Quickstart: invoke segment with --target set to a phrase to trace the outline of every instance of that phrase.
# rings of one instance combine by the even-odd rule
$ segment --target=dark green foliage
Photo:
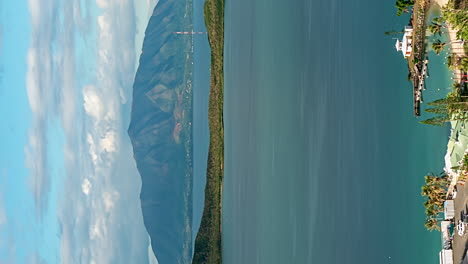
[[[432,43],[432,48],[437,55],[439,55],[441,53],[444,48],[446,44],[446,43],[443,42],[439,39],[438,39]]]
[[[448,110],[443,108],[429,108],[424,110],[427,111],[425,112],[440,114],[447,114]]]
[[[449,23],[451,24],[453,28],[457,30],[457,38],[460,39],[468,39],[468,10],[455,8],[454,4],[453,2],[449,2],[448,6],[443,10],[442,15],[443,19],[444,19]]]
[[[426,216],[425,227],[431,231],[440,229],[438,223],[439,216],[443,211],[444,202],[446,199],[448,186],[449,186],[448,176],[444,173],[440,175],[435,175],[431,173],[425,176],[425,185],[421,189],[421,195],[427,199],[424,204]]]
[[[463,71],[468,71],[468,57],[465,57],[461,59],[459,65],[459,69]]]
[[[439,126],[443,126],[445,123],[449,121],[447,118],[438,116],[436,117],[430,118],[420,122],[420,123],[430,125]]]
[[[440,37],[442,33],[442,29],[446,26],[443,25],[443,21],[441,17],[437,17],[433,19],[431,23],[428,27],[429,31],[433,34],[438,34]]]
[[[428,27],[429,31],[433,34],[438,34],[440,37],[442,33],[442,26],[439,24],[431,23]]]
[[[410,7],[414,5],[414,0],[397,0],[395,4],[395,6],[397,10],[397,16],[400,16],[402,13],[407,12]]]
[[[465,120],[465,117],[468,112],[468,96],[464,96],[461,92],[460,85],[459,83],[453,83],[453,91],[447,94],[446,98],[439,99],[427,104],[433,107],[425,110],[427,112],[437,114],[437,116],[428,119],[420,122],[420,123],[432,125],[441,126],[445,123],[450,121],[461,120]]]
[[[397,30],[392,30],[384,32],[385,35],[389,35],[400,34],[404,33],[404,32],[403,28],[402,30],[396,31]]]

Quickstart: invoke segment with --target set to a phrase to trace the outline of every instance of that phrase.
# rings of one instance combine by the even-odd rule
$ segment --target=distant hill
[[[192,251],[191,217],[192,213],[191,129],[191,91],[186,87],[191,77],[191,67],[190,58],[191,36],[183,36],[172,34],[176,31],[191,31],[192,25],[191,2],[184,0],[160,0],[155,8],[145,33],[143,48],[133,88],[133,100],[130,127],[128,131],[133,147],[137,167],[142,179],[142,187],[140,196],[145,226],[151,238],[152,247],[160,264],[190,263]]]

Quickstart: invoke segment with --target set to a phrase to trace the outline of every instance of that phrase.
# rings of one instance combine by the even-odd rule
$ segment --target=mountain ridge
[[[128,133],[132,143],[135,159],[142,182],[140,197],[144,223],[150,237],[153,250],[160,264],[190,263],[192,252],[192,233],[191,226],[192,208],[191,201],[192,181],[191,96],[191,81],[192,67],[190,61],[191,36],[180,37],[172,32],[190,29],[192,24],[190,2],[185,0],[160,0],[154,10],[146,29],[141,56],[133,87],[133,99],[130,123]]]

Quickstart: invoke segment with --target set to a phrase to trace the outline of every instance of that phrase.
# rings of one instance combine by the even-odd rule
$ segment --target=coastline
[[[466,211],[466,206],[468,202],[468,185],[465,185],[463,181],[459,180],[460,175],[459,175],[458,171],[451,169],[455,166],[459,166],[460,162],[467,151],[468,139],[468,129],[463,120],[450,121],[451,132],[447,146],[447,151],[444,158],[445,162],[445,167],[444,169],[449,178],[450,183],[447,189],[447,199],[453,199],[454,203],[455,216],[453,220],[456,224],[460,219],[460,215]],[[465,55],[463,43],[456,38],[457,31],[448,23],[446,23],[447,42],[452,55],[459,57],[464,57]],[[468,238],[467,234],[460,236],[454,234],[452,243],[453,253],[453,259],[454,263],[460,263],[466,256]],[[451,70],[453,74],[452,81],[461,82],[462,78],[461,79],[462,71],[456,68]],[[449,0],[432,0],[437,6],[437,8],[441,9],[448,4]]]
[[[204,7],[204,17],[208,35],[208,39],[211,51],[209,107],[208,112],[209,130],[210,136],[207,167],[204,208],[200,227],[195,240],[193,260],[192,264],[218,264],[222,263],[222,222],[222,193],[224,177],[224,123],[223,118],[224,94],[224,0],[206,0]]]
[[[452,180],[449,189],[449,193],[455,186],[457,182],[458,175],[452,171],[452,168],[455,164],[451,160],[451,156],[453,152],[453,144],[450,144],[452,140],[455,141],[457,140],[454,138],[455,134],[460,132],[460,130],[465,130],[465,126],[463,126],[459,123],[463,121],[450,121],[451,133],[447,148],[447,152],[445,156],[445,170],[451,177],[452,175]],[[459,42],[456,36],[456,32],[451,25],[447,23],[447,33],[449,44],[450,49],[455,56],[460,57],[465,56],[464,48],[461,42]],[[436,4],[439,9],[441,9],[448,4],[449,0],[431,0]],[[454,75],[453,79],[459,81],[461,80],[461,71],[458,69],[452,70]]]
[[[451,160],[451,156],[453,153],[453,143],[458,141],[455,138],[455,134],[461,132],[461,130],[465,130],[465,126],[463,126],[459,123],[463,121],[450,121],[451,133],[447,148],[447,152],[445,156],[445,166],[444,170],[451,176],[452,180],[449,189],[448,193],[450,193],[456,185],[458,176],[451,168],[455,165]],[[460,57],[465,56],[464,48],[461,42],[459,42],[456,36],[456,32],[451,25],[447,23],[447,33],[449,44],[450,49],[455,56]],[[439,9],[441,9],[448,4],[449,0],[431,0],[436,4]],[[453,79],[459,81],[461,80],[461,71],[458,69],[452,70],[454,75]]]
[[[457,56],[465,56],[464,48],[461,42],[457,39],[456,34],[456,30],[454,30],[452,26],[448,23],[447,22],[447,27],[448,39],[451,51]],[[448,4],[449,0],[431,0],[441,9],[446,5]],[[460,70],[456,69],[457,70],[454,70],[456,80],[461,80],[460,74],[461,74]]]

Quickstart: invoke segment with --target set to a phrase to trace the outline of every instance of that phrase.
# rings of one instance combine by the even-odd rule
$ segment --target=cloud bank
[[[25,148],[26,164],[30,171],[29,185],[35,200],[36,215],[39,219],[49,208],[50,200],[49,195],[52,185],[49,172],[48,143],[55,139],[47,135],[51,120],[59,120],[65,135],[64,156],[66,172],[62,194],[58,202],[58,218],[61,228],[61,263],[148,263],[148,234],[144,228],[139,197],[141,182],[134,162],[132,149],[126,131],[129,124],[124,121],[129,115],[128,100],[131,96],[136,60],[134,43],[136,33],[134,4],[132,0],[106,0],[86,1],[81,6],[80,1],[52,0],[28,0],[32,27],[31,42],[27,59],[28,70],[26,78],[28,99],[33,116],[28,143]],[[93,6],[99,11],[97,17],[89,17]]]

